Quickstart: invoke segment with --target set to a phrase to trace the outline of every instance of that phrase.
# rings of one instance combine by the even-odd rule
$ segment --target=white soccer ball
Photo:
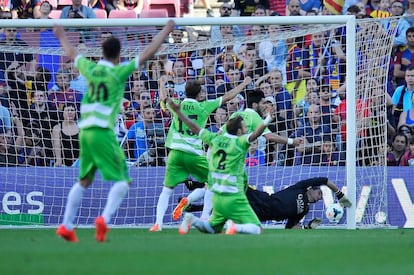
[[[341,219],[343,217],[344,211],[343,207],[338,203],[334,203],[332,204],[326,208],[325,214],[328,220],[332,223],[338,223]]]

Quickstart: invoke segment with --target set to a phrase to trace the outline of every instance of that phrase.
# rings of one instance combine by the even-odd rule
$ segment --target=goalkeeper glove
[[[350,200],[339,190],[335,193],[335,194],[337,198],[338,199],[341,206],[345,208],[353,206],[352,205],[352,204]]]
[[[316,228],[321,224],[322,220],[318,218],[315,218],[311,220],[308,224],[304,226],[304,229],[314,229]]]

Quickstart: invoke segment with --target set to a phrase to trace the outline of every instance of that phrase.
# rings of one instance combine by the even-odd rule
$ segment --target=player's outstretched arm
[[[167,103],[170,107],[178,116],[181,121],[185,123],[194,134],[198,135],[201,130],[202,129],[189,118],[181,112],[180,105],[175,103],[169,98],[167,98]]]
[[[297,138],[286,138],[279,135],[275,133],[268,133],[263,136],[266,138],[266,139],[275,143],[292,145],[297,146],[301,145],[304,141],[305,140],[301,137]]]
[[[174,21],[173,20],[169,20],[162,30],[155,36],[151,42],[140,55],[139,66],[143,65],[146,61],[153,57],[153,56],[164,42],[166,38],[173,29],[175,25]]]
[[[275,111],[274,113],[271,109],[271,107],[269,107],[268,110],[266,117],[263,121],[249,137],[249,142],[251,142],[257,139],[263,132],[270,123],[274,120],[275,116]]]
[[[78,52],[76,48],[71,44],[67,38],[66,33],[63,27],[60,25],[55,24],[53,30],[53,31],[55,35],[59,40],[68,57],[73,60],[78,54]]]
[[[229,101],[236,97],[247,85],[249,85],[252,81],[251,77],[247,76],[246,77],[243,82],[222,96],[222,104],[224,104]]]
[[[340,191],[338,187],[332,181],[328,179],[327,184],[326,184],[335,194],[339,202],[342,207],[351,207],[352,205],[351,201],[346,197],[344,193]]]

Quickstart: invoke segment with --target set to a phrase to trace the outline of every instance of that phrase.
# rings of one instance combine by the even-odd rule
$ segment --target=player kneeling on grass
[[[189,213],[184,216],[184,220],[179,229],[179,234],[186,234],[193,225],[202,232],[211,233],[216,233],[221,232],[226,222],[227,222],[226,234],[246,233],[251,234],[260,234],[262,230],[260,222],[255,213],[249,204],[245,191],[247,180],[247,175],[245,169],[245,157],[251,143],[261,135],[268,124],[274,119],[269,111],[266,118],[252,134],[246,134],[247,130],[245,122],[241,116],[237,116],[231,119],[226,123],[227,129],[227,134],[221,134],[213,133],[205,129],[202,129],[180,111],[180,106],[176,104],[171,100],[168,101],[169,106],[190,129],[193,133],[199,135],[202,141],[210,146],[211,152],[211,159],[209,163],[209,187],[213,193],[213,212],[209,221],[203,221]]]
[[[257,190],[253,187],[249,186],[246,192],[246,195],[250,204],[260,221],[268,221],[273,220],[280,221],[287,220],[285,227],[287,229],[298,229],[302,228],[307,229],[313,229],[320,225],[322,219],[316,218],[312,219],[307,225],[303,226],[299,224],[300,220],[309,212],[309,204],[314,203],[322,199],[322,192],[320,188],[321,185],[326,185],[334,192],[342,207],[349,207],[352,205],[348,198],[344,195],[332,181],[325,177],[316,177],[297,182],[297,183],[273,194],[269,194],[266,192]],[[198,211],[204,206],[201,205],[189,205],[187,210]]]

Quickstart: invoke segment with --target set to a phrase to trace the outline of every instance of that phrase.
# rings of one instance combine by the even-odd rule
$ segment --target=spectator
[[[59,70],[56,75],[56,84],[49,93],[48,99],[51,107],[59,111],[63,111],[64,104],[70,103],[74,103],[77,107],[77,111],[80,111],[80,103],[83,96],[81,93],[70,88],[70,83],[71,79],[70,76],[70,72],[66,70]]]
[[[234,112],[241,111],[244,109],[244,97],[239,94],[234,98],[226,103],[227,114],[229,118]]]
[[[339,124],[339,129],[340,133],[337,137],[336,141],[338,145],[337,144],[337,148],[341,151],[345,151],[346,139],[346,110],[347,106],[346,95],[346,89],[340,91],[339,95],[341,99],[341,103],[337,107],[333,113],[332,121]],[[359,140],[366,135],[365,131],[367,127],[367,123],[369,123],[368,119],[370,115],[369,109],[362,99],[356,99],[356,117],[359,124],[357,125],[358,135]]]
[[[115,9],[113,2],[113,0],[88,0],[88,6],[93,9],[101,9],[106,10],[107,14],[108,14],[113,10]]]
[[[220,56],[217,63],[216,74],[216,80],[219,79],[224,79],[225,82],[232,82],[240,80],[240,73],[243,68],[243,62],[239,60],[235,54],[228,52],[223,52]],[[233,81],[231,78],[230,72],[236,73],[236,70],[238,74]]]
[[[144,0],[120,0],[116,2],[115,7],[116,9],[121,10],[132,10],[139,16],[143,8],[143,6]]]
[[[128,142],[128,148],[133,148],[133,157],[130,157],[130,159],[138,160],[144,153],[148,154],[140,161],[139,166],[144,165],[149,165],[150,161],[147,160],[152,156],[148,151],[150,148],[157,149],[157,140],[153,140],[158,136],[154,131],[160,131],[164,133],[164,127],[162,123],[156,122],[155,117],[155,110],[150,106],[144,107],[142,112],[143,120],[136,123],[130,128],[127,134],[127,138]],[[149,133],[151,129],[152,133]]]
[[[216,133],[219,132],[220,128],[224,125],[228,118],[227,111],[224,107],[218,107],[215,111],[213,116],[214,120],[211,124],[211,126],[207,128],[210,132]]]
[[[400,160],[399,166],[409,166],[414,167],[414,138],[412,137],[409,142],[409,147],[402,156]]]
[[[6,107],[2,106],[1,101],[0,104],[0,131],[1,131],[7,134],[11,134],[12,123],[12,119],[9,111]]]
[[[13,20],[14,19],[36,19],[40,18],[40,12],[41,0],[11,0],[12,4],[11,12]]]
[[[287,79],[286,89],[288,90],[292,97],[294,104],[298,102],[303,99],[306,93],[306,83],[304,79],[311,77],[310,72],[305,68],[303,63],[304,57],[304,53],[297,43],[297,39],[293,38],[289,38],[285,41],[289,46],[290,49],[286,61],[286,73]]]
[[[309,165],[313,164],[313,156],[321,153],[322,149],[322,137],[331,134],[331,130],[329,126],[322,123],[320,106],[316,105],[310,105],[307,115],[307,119],[304,126],[296,130],[291,136],[297,138],[303,137],[304,142],[301,146],[297,147],[297,151],[295,163],[297,165],[303,165],[301,164]]]
[[[174,86],[174,97],[179,99],[182,100],[186,97],[185,90],[185,86],[187,82],[186,77],[186,70],[185,63],[181,60],[176,60],[173,64],[173,74],[174,80],[173,78]]]
[[[15,148],[13,144],[10,143],[9,138],[10,136],[6,128],[1,125],[0,126],[0,167],[15,166],[18,164],[17,159],[17,153]]]
[[[217,88],[216,97],[218,97],[222,96],[235,87],[240,84],[241,80],[241,76],[240,71],[236,68],[230,68],[225,72],[224,76],[226,82],[221,85]]]
[[[379,3],[379,4],[376,9],[371,12],[370,15],[373,18],[386,18],[391,16],[391,14],[389,10],[390,6],[390,0],[380,0]]]
[[[32,122],[26,130],[25,128],[23,141],[18,151],[18,163],[22,165],[29,166],[49,166],[49,160],[46,155],[45,148],[43,145],[41,136],[40,125],[36,122]]]
[[[264,81],[262,81],[259,85],[259,89],[263,92],[265,97],[273,97],[274,95],[274,91],[270,83],[266,80]]]
[[[334,142],[333,142],[331,134],[323,137],[322,150],[321,155],[315,155],[314,157],[314,164],[318,166],[318,163],[323,166],[345,166],[345,156],[342,152],[338,152]],[[315,159],[319,159],[320,157],[320,161]]]
[[[297,119],[296,124],[297,122],[297,126],[303,126],[305,122],[305,118],[307,114],[310,105],[314,104],[319,105],[319,94],[317,91],[311,90],[309,91],[307,91],[307,92],[304,99],[299,102],[298,103],[295,108],[295,116]]]
[[[72,166],[77,159],[79,155],[79,128],[77,124],[77,114],[76,105],[69,103],[64,106],[63,111],[63,121],[59,123],[53,127],[52,135],[53,141],[53,147],[55,159],[54,166]]]
[[[300,1],[298,0],[289,0],[287,3],[286,11],[286,15],[289,16],[296,16],[305,15],[306,11],[302,10],[301,9]],[[313,2],[311,1],[306,1],[309,2]],[[304,14],[301,14],[302,13]]]
[[[27,114],[23,118],[23,123],[26,127],[30,127],[31,123],[34,122],[40,125],[39,129],[41,134],[41,137],[43,145],[46,149],[46,154],[48,158],[53,159],[52,142],[51,135],[53,127],[59,122],[58,114],[56,109],[51,108],[47,102],[46,92],[41,90],[36,90],[33,94],[33,101]]]
[[[406,30],[406,39],[407,43],[404,48],[398,50],[396,54],[395,60],[393,64],[394,66],[394,77],[396,78],[396,82],[397,86],[401,86],[406,84],[405,78],[406,76],[406,72],[408,68],[414,66],[414,63],[412,62],[414,55],[414,27],[411,27]]]
[[[317,14],[321,8],[321,1],[319,0],[297,1],[299,0],[287,0],[286,15],[291,16],[305,15],[309,11],[315,11]]]
[[[16,70],[26,71],[26,67],[28,71],[34,71],[35,69],[36,61],[33,55],[28,53],[23,54],[19,51],[5,52],[0,52],[0,82],[5,82],[7,77],[7,85],[10,87],[9,92],[9,98],[13,101],[20,112],[24,109],[28,108],[27,96],[26,92],[25,87],[21,87],[15,78]],[[28,44],[24,41],[18,38],[17,37],[17,28],[4,28],[5,39],[0,40],[0,45],[3,46],[20,48],[18,47],[29,48]]]
[[[394,42],[393,46],[396,47],[400,46],[404,46],[407,44],[406,33],[407,30],[410,26],[406,19],[402,17],[404,12],[404,4],[399,0],[393,0],[391,3],[391,16],[394,17],[399,17],[397,25],[397,30],[395,35]],[[392,21],[388,20],[383,23],[383,26],[386,31],[387,30],[392,30],[392,27],[395,27]],[[385,22],[386,25],[384,25]]]
[[[278,25],[270,25],[267,27],[268,33],[268,38],[264,39],[263,41],[259,43],[258,50],[258,54],[261,59],[265,60],[269,71],[276,69],[280,70],[285,77],[286,73],[286,60],[288,53],[288,47],[285,41],[277,38],[278,34],[284,30]]]
[[[387,153],[387,166],[399,166],[402,155],[404,154],[407,148],[408,143],[408,139],[407,136],[402,133],[398,133],[393,137],[392,141],[391,146],[392,144],[392,149],[391,151]]]
[[[328,45],[325,45],[325,36],[324,32],[320,32],[312,34],[310,44],[305,48],[304,53],[304,61],[303,63],[305,68],[310,71],[311,77],[316,79],[320,82],[326,78],[325,75],[327,71],[326,69],[326,65],[328,61],[329,52],[327,50]]]
[[[165,69],[165,65],[164,61],[160,60],[153,60],[149,62],[148,69],[146,73],[149,83],[149,88],[151,92],[160,90],[159,89],[158,84],[158,81],[161,77],[162,76],[166,74]]]
[[[69,88],[76,92],[77,94],[81,94],[83,98],[83,95],[87,93],[88,86],[86,78],[82,75],[80,74],[78,68],[74,67],[71,71],[72,71],[73,77],[69,84]]]
[[[239,16],[250,16],[254,13],[256,6],[260,5],[265,8],[267,15],[269,12],[269,0],[250,0],[246,1],[242,0],[235,0],[234,3],[234,9]]]
[[[20,89],[26,89],[28,100],[29,106],[33,101],[33,92],[37,90],[46,91],[49,83],[51,79],[51,74],[49,70],[43,67],[38,67],[34,73],[28,72],[23,71],[23,67],[19,67],[15,72],[14,78],[17,82]]]
[[[245,76],[249,76],[253,79],[256,79],[263,76],[264,75],[268,72],[266,61],[265,61],[259,57],[258,58],[258,53],[255,44],[248,44],[246,50],[246,55],[243,60],[242,58],[243,64],[243,75]]]
[[[39,12],[40,14],[38,19],[50,19],[49,15],[53,9],[52,5],[47,1],[43,1],[42,3],[41,1]]]
[[[414,127],[414,92],[411,96],[412,107],[408,110],[403,112],[400,114],[399,121],[397,127],[398,128],[403,125],[406,125],[410,127]]]
[[[251,143],[245,160],[245,165],[246,167],[257,166],[262,166],[266,165],[265,157],[265,153],[264,152],[259,150],[258,147],[258,142],[256,139],[255,141]]]
[[[254,12],[250,15],[253,16],[267,16],[268,14],[268,8],[267,10],[264,6],[260,5],[256,5],[254,9]]]
[[[406,85],[404,85],[397,87],[392,96],[392,101],[394,106],[394,110],[395,124],[398,124],[399,120],[400,114],[409,110],[412,108],[412,101],[411,99],[414,92],[414,65],[407,68],[405,75],[405,79]],[[414,35],[413,38],[414,40]]]
[[[61,19],[79,19],[92,18],[96,18],[96,16],[92,9],[86,6],[82,5],[82,0],[72,0],[72,5],[70,6],[65,6],[62,10],[62,12],[60,16]]]
[[[402,125],[398,127],[397,132],[397,133],[401,133],[407,136],[408,140],[411,140],[411,136],[412,138],[414,135],[414,129],[411,127],[407,125]]]
[[[211,27],[210,34],[210,38],[212,42],[217,42],[222,41],[222,36],[219,25],[214,25],[212,26]],[[223,3],[219,10],[220,14],[220,17],[230,17],[232,14],[232,4],[229,2],[225,2],[227,3]],[[242,36],[242,33],[237,25],[233,25],[233,32],[236,38]]]
[[[271,84],[273,84],[274,94],[276,101],[277,117],[276,115],[277,125],[277,131],[281,136],[288,137],[289,133],[293,128],[292,121],[293,123],[293,110],[292,97],[288,92],[283,86],[283,80],[282,75],[280,71],[273,71],[273,76],[278,75],[277,80]]]
[[[414,1],[408,0],[407,3],[407,5],[405,11],[403,15],[411,26],[413,26],[414,22],[414,16],[413,18],[414,12]]]
[[[338,107],[334,102],[332,99],[332,91],[330,86],[328,85],[322,85],[319,96],[319,105],[321,106],[322,118],[323,123],[329,125],[333,130],[337,126],[332,124],[332,117],[334,113],[336,108]]]

